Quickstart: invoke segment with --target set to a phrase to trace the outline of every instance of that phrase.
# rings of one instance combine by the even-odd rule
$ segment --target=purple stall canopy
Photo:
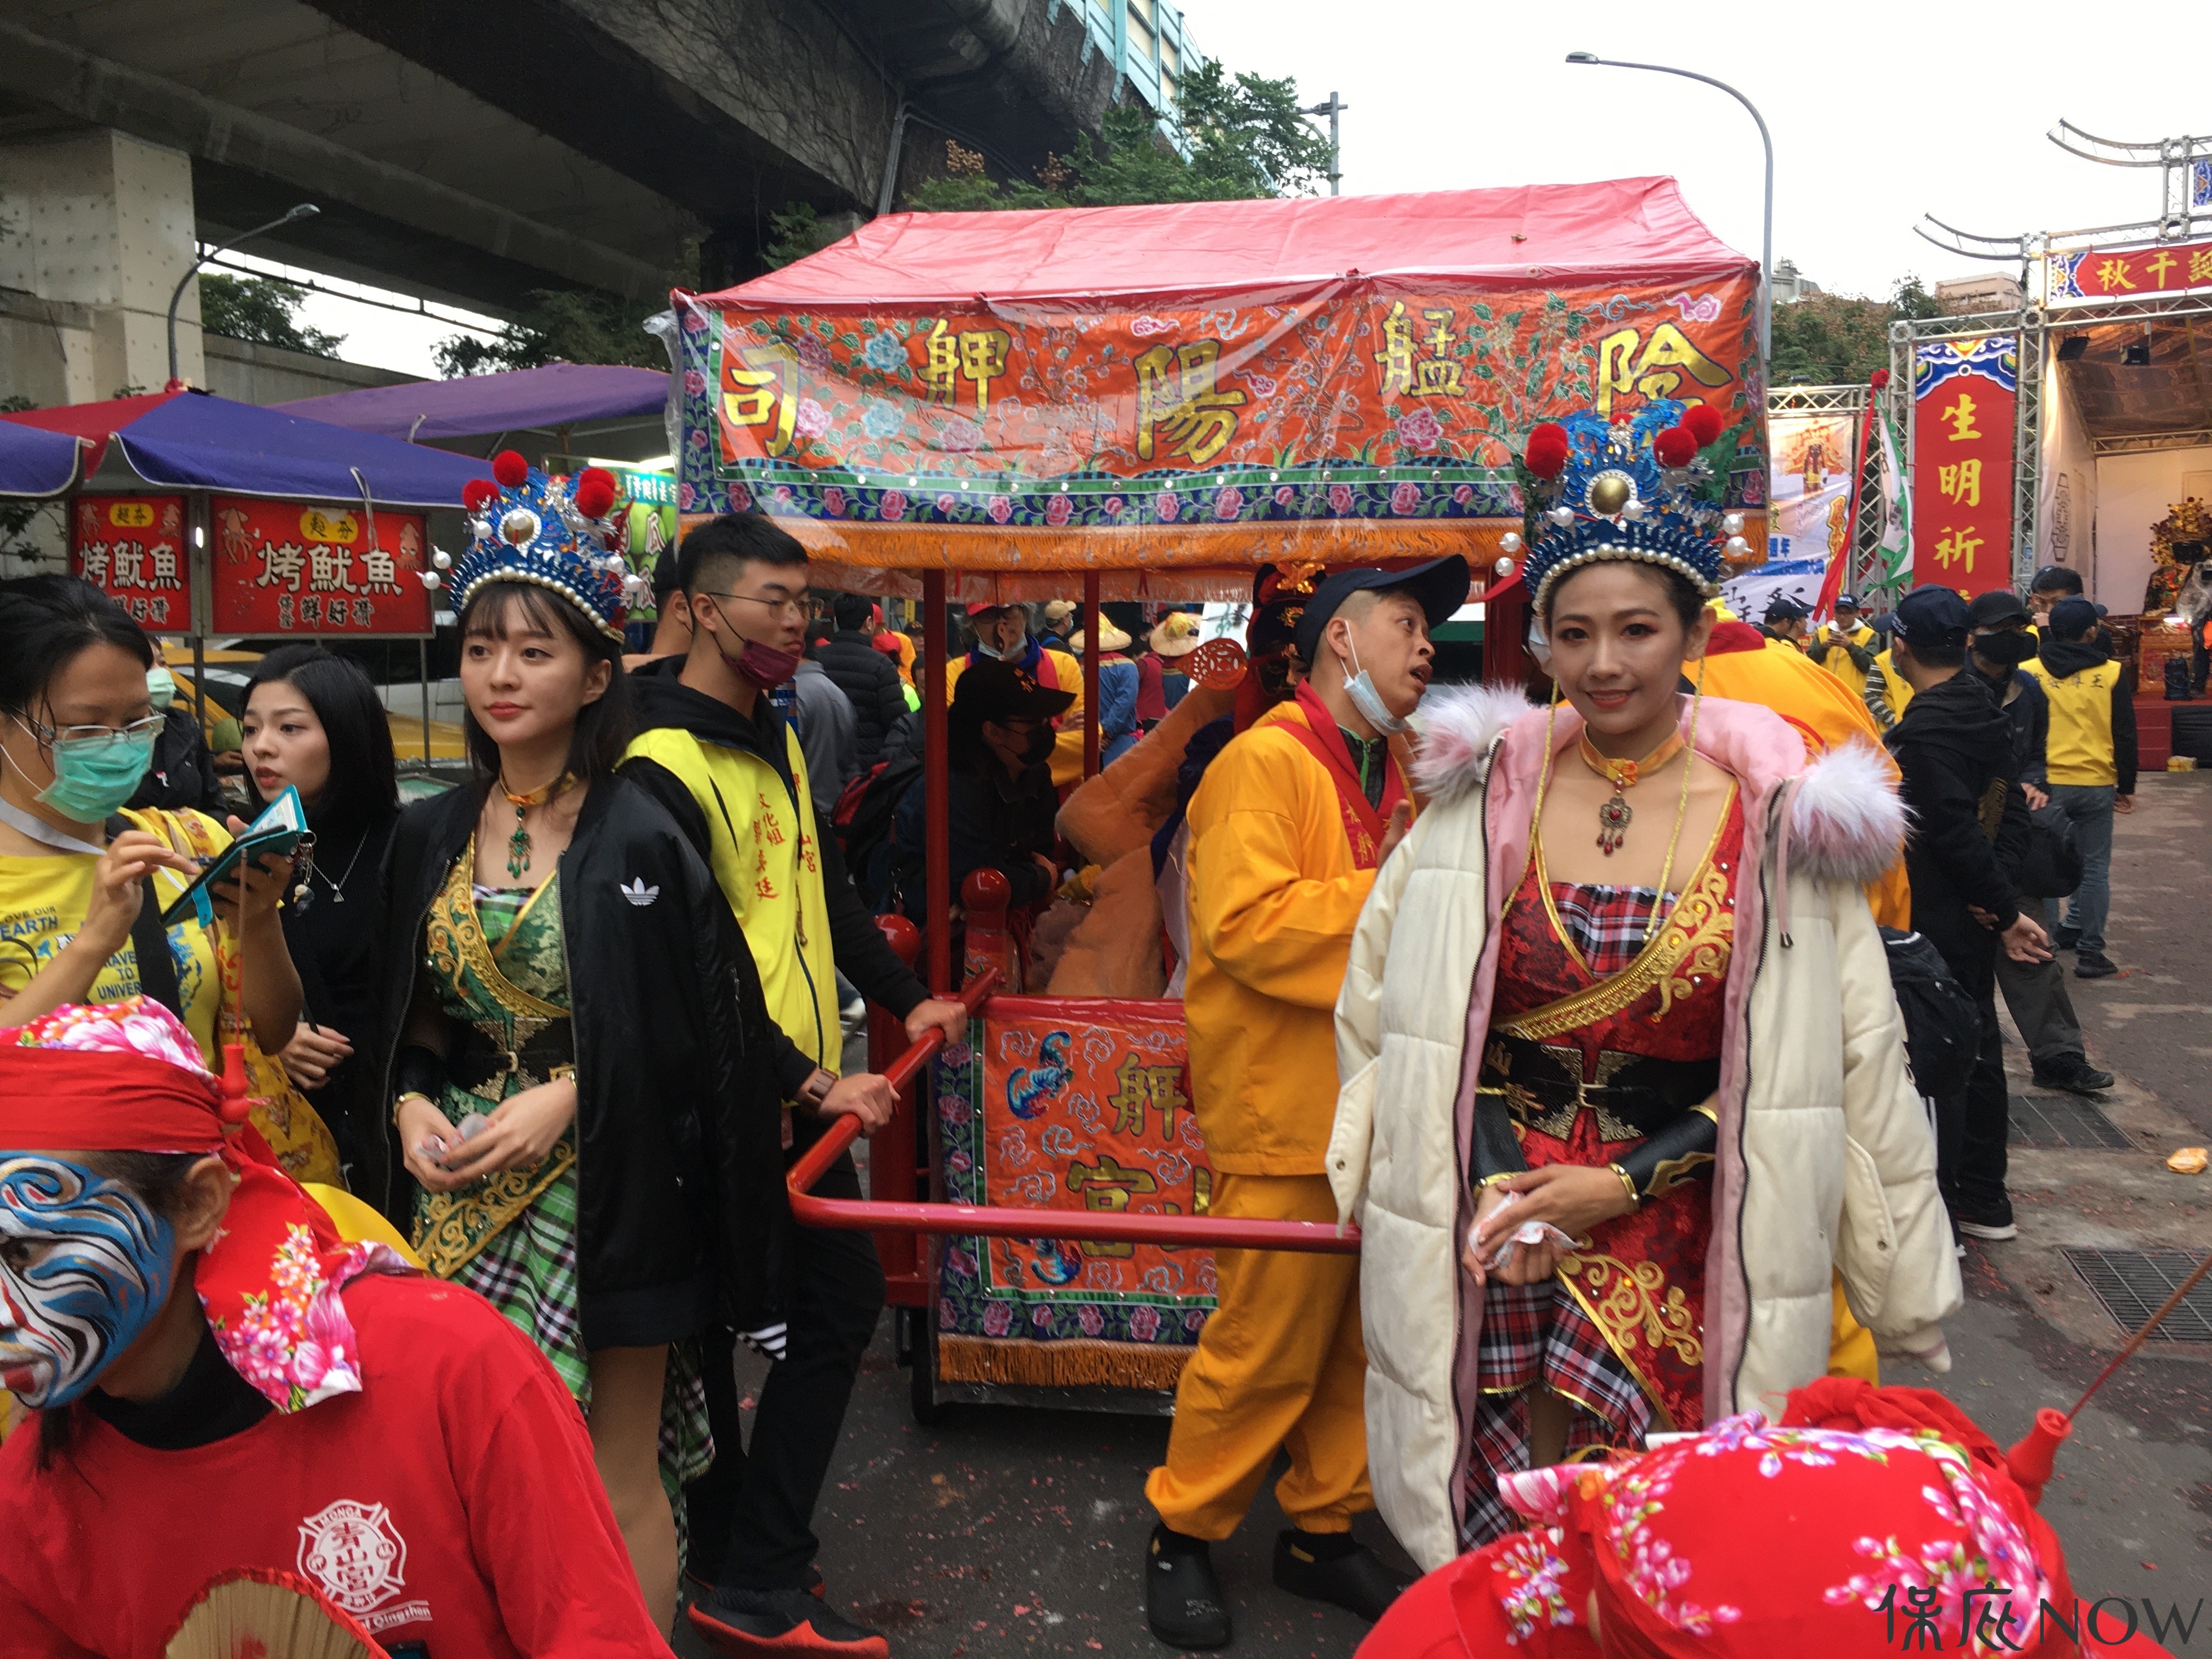
[[[77,481],[81,447],[78,439],[65,434],[20,426],[0,426],[0,496],[46,498],[65,493]]]
[[[0,421],[90,441],[86,487],[96,492],[145,486],[170,489],[206,489],[236,495],[423,508],[459,507],[466,483],[490,476],[489,463],[196,392],[177,392],[0,415]]]
[[[361,431],[419,441],[555,428],[587,422],[659,416],[665,410],[670,377],[665,371],[624,366],[555,364],[536,368],[372,388],[327,395],[275,406],[285,412]]]

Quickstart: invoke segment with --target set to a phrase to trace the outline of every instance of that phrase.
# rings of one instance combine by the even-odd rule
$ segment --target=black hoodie
[[[781,718],[765,696],[757,700],[754,719],[680,683],[683,657],[666,657],[647,663],[631,676],[639,732],[673,726],[706,741],[734,747],[766,762],[787,784],[793,782]],[[892,951],[847,876],[836,836],[824,826],[817,838],[834,958],[838,969],[859,991],[902,1019],[930,994],[921,981]],[[663,805],[701,856],[712,863],[712,841],[705,808],[678,776],[653,761],[638,757],[623,763],[622,773]],[[814,1070],[814,1062],[778,1027],[775,1070],[786,1099],[791,1099]]]
[[[2111,696],[2111,728],[2117,795],[2131,796],[2136,790],[2139,764],[2137,737],[2133,704],[2137,678],[2133,667],[2123,666]],[[2112,660],[2105,643],[2101,626],[2083,640],[2061,641],[2047,631],[2042,637],[2038,656],[2044,669],[2052,678],[2060,680]]]
[[[1995,936],[1972,918],[1969,905],[1993,913],[2000,932],[2018,919],[2020,895],[2008,871],[2019,869],[2027,835],[2027,809],[2014,769],[2013,723],[1981,674],[1964,669],[1947,680],[1917,693],[1886,741],[1901,771],[1900,794],[1914,817],[1905,854],[1912,896],[1912,922],[1953,963],[1987,957]]]

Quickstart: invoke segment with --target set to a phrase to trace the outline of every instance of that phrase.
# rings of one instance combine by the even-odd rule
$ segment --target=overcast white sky
[[[1295,77],[1306,102],[1342,94],[1345,193],[1409,191],[1660,173],[1679,177],[1690,205],[1729,244],[1755,257],[1760,246],[1761,152],[1749,116],[1722,92],[1675,77],[1563,64],[1569,50],[1691,68],[1731,83],[1760,106],[1776,143],[1775,252],[1830,290],[1882,295],[1906,271],[1933,279],[1992,270],[1931,247],[1911,230],[1924,210],[1971,230],[2001,235],[2149,220],[2159,210],[2159,173],[2102,167],[2062,153],[2044,135],[2062,116],[2094,134],[2136,142],[2212,131],[2212,39],[2203,0],[2078,0],[2065,5],[2002,0],[1856,0],[1855,4],[1582,1],[1566,5],[1526,0],[1187,0],[1185,15],[1202,49],[1237,69]],[[316,297],[307,320],[348,337],[342,356],[429,375],[431,345],[451,327]]]

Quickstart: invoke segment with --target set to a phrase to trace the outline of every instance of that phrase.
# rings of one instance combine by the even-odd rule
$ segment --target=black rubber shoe
[[[694,1629],[716,1652],[747,1659],[766,1659],[769,1656],[825,1655],[850,1659],[890,1659],[889,1642],[882,1633],[842,1617],[807,1589],[796,1587],[766,1592],[723,1588],[690,1605],[686,1613]]]
[[[1341,1607],[1371,1623],[1379,1619],[1407,1584],[1367,1548],[1352,1541],[1348,1534],[1317,1534],[1291,1529],[1279,1534],[1273,1558],[1273,1582],[1288,1593]]]
[[[2001,1242],[2017,1238],[2017,1230],[2009,1198],[2002,1194],[1987,1203],[1962,1203],[1954,1215],[1958,1233],[1983,1241]]]
[[[2076,951],[2075,976],[2087,980],[2116,975],[2120,970],[2102,951],[2080,950]]]
[[[1154,1636],[1167,1646],[1184,1650],[1212,1650],[1228,1645],[1232,1637],[1230,1616],[1212,1565],[1208,1544],[1158,1524],[1154,1528],[1148,1547],[1146,1568],[1147,1621]]]
[[[2039,1087],[2051,1088],[2086,1095],[2097,1093],[2111,1089],[2115,1079],[2112,1073],[2093,1067],[2081,1054],[2062,1055],[2046,1067],[2038,1068],[2033,1073],[2033,1082]]]
[[[2054,949],[2060,951],[2074,951],[2078,944],[2081,930],[2075,927],[2062,925],[2057,928],[2053,940]]]

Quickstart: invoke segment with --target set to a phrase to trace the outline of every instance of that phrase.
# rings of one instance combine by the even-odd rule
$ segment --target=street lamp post
[[[1326,115],[1329,119],[1330,159],[1328,179],[1332,197],[1338,195],[1340,178],[1339,115],[1350,106],[1340,101],[1338,94],[1333,90],[1327,102],[1301,108],[1299,113],[1316,116]]]
[[[203,264],[244,242],[286,224],[319,216],[319,206],[305,203],[295,205],[282,216],[248,231],[197,257],[176,285],[167,311],[167,333],[168,365],[168,391],[180,388],[177,340],[177,314],[183,294]]]
[[[1771,359],[1773,269],[1772,245],[1774,165],[1772,141],[1759,111],[1741,92],[1716,78],[1686,70],[1652,64],[1607,60],[1584,51],[1568,53],[1565,61],[1570,64],[1618,67],[1670,74],[1698,81],[1729,94],[1749,112],[1757,125],[1765,149],[1765,166],[1762,258],[1762,293],[1759,341],[1763,374]]]

